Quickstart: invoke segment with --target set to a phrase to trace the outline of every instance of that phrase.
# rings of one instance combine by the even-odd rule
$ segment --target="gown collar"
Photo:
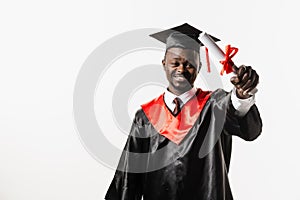
[[[197,89],[198,88],[194,87],[192,88],[186,92],[178,96],[172,93],[167,89],[165,90],[164,95],[164,101],[166,105],[170,110],[174,110],[175,106],[173,102],[173,101],[176,97],[180,99],[182,103],[180,104],[180,108],[182,108],[184,104],[189,101],[192,97],[194,97],[197,91]]]

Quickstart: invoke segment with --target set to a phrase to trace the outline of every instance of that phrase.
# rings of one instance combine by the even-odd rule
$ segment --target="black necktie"
[[[176,97],[173,101],[174,105],[175,103],[175,107],[173,113],[175,115],[177,115],[180,111],[180,100],[181,102],[180,98],[178,98]]]

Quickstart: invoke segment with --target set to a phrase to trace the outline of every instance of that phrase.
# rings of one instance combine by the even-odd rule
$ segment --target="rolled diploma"
[[[215,58],[219,61],[223,61],[225,58],[225,53],[223,51],[214,41],[206,32],[202,32],[199,37],[199,39],[212,53]],[[252,95],[256,93],[257,92],[257,88],[255,88],[247,94]],[[237,71],[238,68],[234,63],[233,66],[232,65],[234,71]]]
[[[225,58],[225,53],[223,51],[214,41],[206,32],[202,32],[199,39],[209,50],[210,51],[211,51],[213,56],[219,61],[223,61]],[[235,72],[238,69],[234,64],[233,67],[232,65],[233,69]]]

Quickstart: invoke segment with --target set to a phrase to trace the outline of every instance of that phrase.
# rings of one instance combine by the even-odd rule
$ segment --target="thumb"
[[[232,84],[237,85],[235,84],[239,83],[239,81],[240,81],[238,77],[234,76],[233,77],[232,76],[230,80]]]

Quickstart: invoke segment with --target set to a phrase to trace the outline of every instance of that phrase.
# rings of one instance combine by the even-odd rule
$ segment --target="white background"
[[[160,1],[156,0],[148,1],[129,0],[123,1],[69,1],[65,0],[41,1],[22,1],[13,0],[0,2],[0,83],[1,87],[0,110],[0,200],[67,200],[98,200],[103,198],[115,171],[100,164],[84,148],[76,131],[73,116],[73,92],[77,74],[88,55],[103,42],[115,35],[138,28],[169,28],[186,22],[208,31],[240,49],[234,60],[238,63],[251,64],[261,76],[257,104],[260,110],[264,125],[262,134],[256,141],[249,143],[236,138],[234,142],[231,167],[229,174],[233,193],[236,199],[242,200],[273,199],[299,199],[300,160],[298,155],[299,133],[298,123],[300,110],[299,102],[299,42],[297,38],[300,32],[297,21],[300,16],[296,1],[280,1],[276,0],[260,1],[256,0],[248,1],[229,0],[225,1]],[[137,57],[136,63],[144,61]]]

